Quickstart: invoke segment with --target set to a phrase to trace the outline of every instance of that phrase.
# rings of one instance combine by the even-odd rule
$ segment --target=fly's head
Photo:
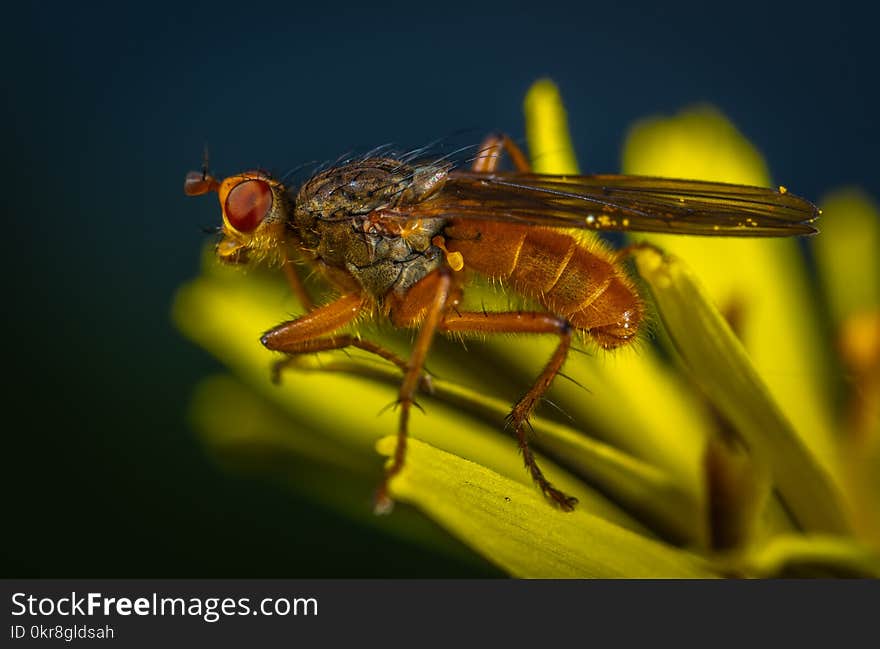
[[[261,171],[251,171],[231,176],[220,182],[204,171],[187,173],[184,188],[185,193],[192,196],[217,192],[222,211],[223,225],[221,230],[223,236],[216,248],[218,258],[225,263],[243,263],[251,259],[277,259],[282,252],[285,241],[285,233],[289,210],[289,201],[284,186]]]

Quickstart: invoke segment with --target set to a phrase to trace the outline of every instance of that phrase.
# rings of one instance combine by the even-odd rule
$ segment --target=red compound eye
[[[225,214],[231,226],[240,232],[250,232],[258,226],[271,208],[273,201],[272,191],[268,183],[258,179],[244,180],[229,191],[225,203]]]

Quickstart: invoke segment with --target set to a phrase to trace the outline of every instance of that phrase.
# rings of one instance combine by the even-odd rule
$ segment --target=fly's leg
[[[299,343],[286,344],[282,351],[288,354],[289,358],[278,361],[272,365],[272,381],[279,384],[282,371],[293,364],[299,355],[354,347],[370,353],[390,362],[405,372],[408,366],[407,361],[397,356],[394,352],[379,345],[350,334],[342,334],[305,340]],[[430,393],[433,389],[429,374],[423,372],[420,378],[419,389]]]
[[[472,164],[472,171],[480,173],[490,173],[496,171],[499,166],[502,152],[506,152],[518,172],[527,173],[531,171],[531,167],[526,156],[520,147],[508,135],[495,133],[488,136],[483,140],[478,151],[478,156]]]
[[[282,265],[286,279],[293,293],[297,298],[302,306],[309,312],[316,308],[304,284],[295,267],[295,262],[290,257],[286,249],[283,251]]]
[[[525,465],[534,481],[548,499],[565,511],[572,511],[578,500],[566,494],[552,485],[540,469],[528,443],[527,426],[529,417],[558,374],[567,357],[571,345],[572,327],[564,318],[547,313],[537,312],[499,312],[495,313],[473,312],[453,313],[449,312],[440,326],[440,330],[450,332],[555,334],[559,336],[559,344],[548,362],[530,389],[514,405],[508,418],[508,424],[513,428]]]
[[[298,318],[281,324],[264,333],[261,339],[262,344],[271,350],[285,352],[289,349],[294,350],[290,353],[299,353],[299,346],[310,341],[323,337],[344,326],[351,323],[362,312],[365,302],[364,297],[356,293],[352,293],[339,298],[333,302],[314,309],[308,313]]]
[[[342,297],[332,303],[312,309],[309,313],[294,320],[283,323],[266,332],[260,340],[268,349],[287,353],[291,357],[277,362],[272,366],[272,377],[274,382],[278,383],[282,371],[291,364],[298,355],[345,348],[350,346],[355,347],[376,355],[392,363],[405,372],[408,367],[408,363],[392,352],[372,342],[360,339],[350,334],[330,335],[335,331],[353,321],[362,311],[364,304],[364,298],[357,294],[351,294]],[[428,391],[432,390],[429,376],[423,373],[419,377],[419,388]]]
[[[414,400],[414,395],[419,384],[427,354],[444,316],[447,304],[450,300],[452,281],[451,271],[444,267],[430,273],[411,288],[402,298],[398,298],[391,306],[390,315],[393,323],[398,326],[409,326],[420,322],[418,334],[401,383],[398,398],[400,412],[395,450],[390,464],[386,470],[384,479],[377,492],[375,506],[376,514],[388,513],[394,504],[388,493],[389,480],[399,473],[404,466],[407,446],[409,416]]]
[[[646,241],[638,241],[625,246],[615,251],[614,258],[615,263],[623,261],[637,252],[641,250],[649,250],[657,253],[665,258],[667,254],[659,247]]]

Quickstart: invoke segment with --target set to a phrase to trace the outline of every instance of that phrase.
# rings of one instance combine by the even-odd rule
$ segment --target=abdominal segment
[[[621,267],[616,264],[611,253],[598,244],[585,244],[566,231],[507,223],[453,219],[447,226],[444,233],[449,251],[462,253],[465,267],[493,278],[508,282],[520,294],[536,300],[549,311],[565,318],[576,328],[585,332],[604,348],[617,347],[633,340],[643,317],[644,307],[634,286]]]

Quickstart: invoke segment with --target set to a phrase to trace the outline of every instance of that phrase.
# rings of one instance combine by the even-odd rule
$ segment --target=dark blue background
[[[172,330],[168,310],[176,286],[196,273],[204,226],[219,223],[215,200],[187,200],[181,190],[184,172],[199,165],[203,144],[211,145],[213,167],[221,174],[260,166],[278,170],[389,140],[415,146],[462,128],[501,129],[522,136],[521,102],[525,91],[538,76],[552,76],[563,92],[582,166],[589,171],[617,171],[622,137],[634,119],[704,100],[718,105],[765,154],[776,180],[815,200],[839,184],[856,183],[880,197],[876,14],[856,3],[491,3],[407,3],[366,8],[333,2],[270,3],[219,2],[76,7],[37,3],[4,10],[1,47],[3,65],[4,291],[4,417],[2,454],[12,462],[3,549],[7,575],[110,576],[467,574],[475,568],[419,555],[418,550],[363,530],[352,545],[351,524],[305,504],[273,485],[226,476],[206,460],[182,418],[192,385],[215,364]]]

